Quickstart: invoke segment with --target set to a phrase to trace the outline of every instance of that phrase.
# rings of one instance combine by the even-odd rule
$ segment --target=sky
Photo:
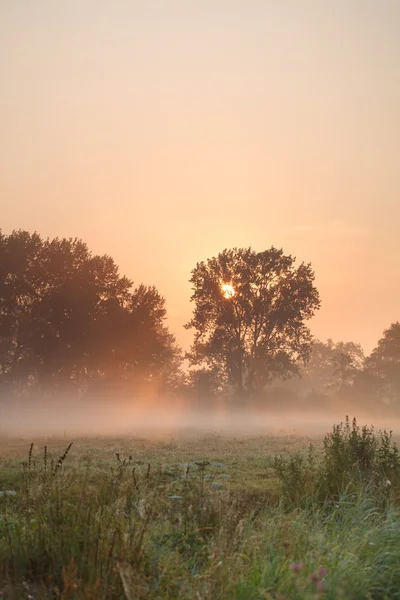
[[[191,314],[189,277],[195,264],[227,248],[251,246],[260,252],[273,245],[313,266],[323,306],[309,326],[318,338],[360,342],[369,353],[390,323],[400,319],[400,0],[64,0],[0,0],[0,226],[5,234],[19,228],[41,233],[45,237],[80,237],[95,253],[112,255],[123,273],[137,283],[154,284],[167,299],[170,328],[186,349],[192,335],[182,327]]]

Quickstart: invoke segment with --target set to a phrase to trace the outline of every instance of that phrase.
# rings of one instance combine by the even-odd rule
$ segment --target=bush
[[[274,470],[281,482],[284,500],[294,507],[302,507],[312,501],[316,486],[317,471],[316,467],[314,446],[311,443],[307,457],[299,453],[292,454],[286,459],[281,456],[275,457],[272,465]]]
[[[276,457],[272,466],[281,482],[284,500],[290,504],[303,505],[316,497],[322,502],[335,500],[342,494],[355,492],[361,487],[366,487],[376,499],[397,499],[400,492],[400,453],[392,437],[392,432],[380,431],[376,434],[373,427],[364,426],[360,428],[355,418],[351,423],[347,416],[346,421],[334,426],[332,432],[325,436],[322,454],[317,460],[314,447],[310,446],[308,458],[299,454],[292,455],[287,459]]]

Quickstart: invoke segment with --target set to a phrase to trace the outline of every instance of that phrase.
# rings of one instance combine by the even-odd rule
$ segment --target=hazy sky
[[[313,265],[323,306],[311,326],[317,337],[359,341],[370,351],[385,328],[400,316],[400,0],[0,0],[0,226],[6,234],[15,228],[36,230],[45,236],[83,237],[93,251],[112,255],[124,273],[139,283],[155,284],[167,298],[171,328],[184,345],[191,337],[181,326],[191,314],[189,276],[194,264],[228,247],[252,245],[258,251],[274,245]]]

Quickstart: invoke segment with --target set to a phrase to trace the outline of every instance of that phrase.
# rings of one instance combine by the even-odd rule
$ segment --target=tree
[[[70,239],[43,240],[39,235],[18,230],[7,237],[0,232],[0,380],[9,385],[59,387],[72,386],[81,388],[112,381],[129,383],[140,381],[153,382],[172,366],[179,352],[174,339],[164,324],[166,316],[165,301],[155,288],[141,285],[132,291],[132,281],[119,275],[117,266],[111,257],[93,255],[82,241]]]
[[[400,322],[396,321],[384,333],[377,346],[366,360],[365,368],[362,379],[364,384],[364,388],[374,392],[388,403],[396,403],[400,398]]]
[[[362,369],[364,364],[365,357],[361,345],[353,342],[339,342],[335,343],[332,339],[328,339],[326,343],[316,340],[312,345],[310,360],[301,373],[304,383],[316,391],[339,391],[354,384],[355,379]]]
[[[207,368],[200,368],[196,369],[193,369],[189,372],[188,383],[192,392],[197,396],[208,398],[211,398],[222,392],[221,382],[217,372]]]
[[[333,359],[333,374],[336,380],[336,384],[339,390],[353,385],[357,376],[361,371],[363,367],[365,359],[364,352],[360,344],[356,344],[352,342],[337,342]]]
[[[99,317],[91,339],[89,374],[100,388],[124,388],[128,390],[133,386],[142,389],[151,387],[153,391],[164,392],[176,389],[183,375],[181,371],[182,354],[173,336],[165,325],[166,313],[165,300],[154,287],[139,285],[122,305],[112,300]]]
[[[295,266],[295,257],[284,255],[282,251],[272,247],[264,252],[256,252],[250,248],[225,250],[217,256],[197,264],[192,273],[193,294],[191,300],[195,305],[192,318],[185,326],[195,330],[194,342],[188,357],[191,365],[205,367],[213,372],[218,371],[222,383],[232,386],[238,395],[259,391],[275,377],[287,377],[298,372],[298,361],[306,361],[309,355],[312,336],[305,322],[312,317],[320,305],[319,294],[314,285],[314,274],[309,263]]]

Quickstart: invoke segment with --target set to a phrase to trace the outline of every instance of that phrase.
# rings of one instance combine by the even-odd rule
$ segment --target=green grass
[[[323,499],[313,489],[304,489],[298,503],[292,502],[273,462],[273,456],[307,455],[309,439],[286,435],[272,437],[228,438],[215,435],[190,439],[179,438],[156,442],[134,439],[81,439],[75,441],[68,454],[56,467],[68,444],[62,440],[36,440],[29,457],[30,444],[23,440],[4,440],[0,442],[0,490],[16,491],[15,495],[0,496],[0,597],[22,599],[186,599],[305,599],[309,598],[378,599],[400,598],[400,513],[395,503],[387,498],[382,503],[375,490],[365,483],[342,490],[333,500]],[[321,440],[314,440],[318,458],[322,451]],[[301,485],[294,477],[292,486]],[[299,502],[306,495],[308,502]]]

